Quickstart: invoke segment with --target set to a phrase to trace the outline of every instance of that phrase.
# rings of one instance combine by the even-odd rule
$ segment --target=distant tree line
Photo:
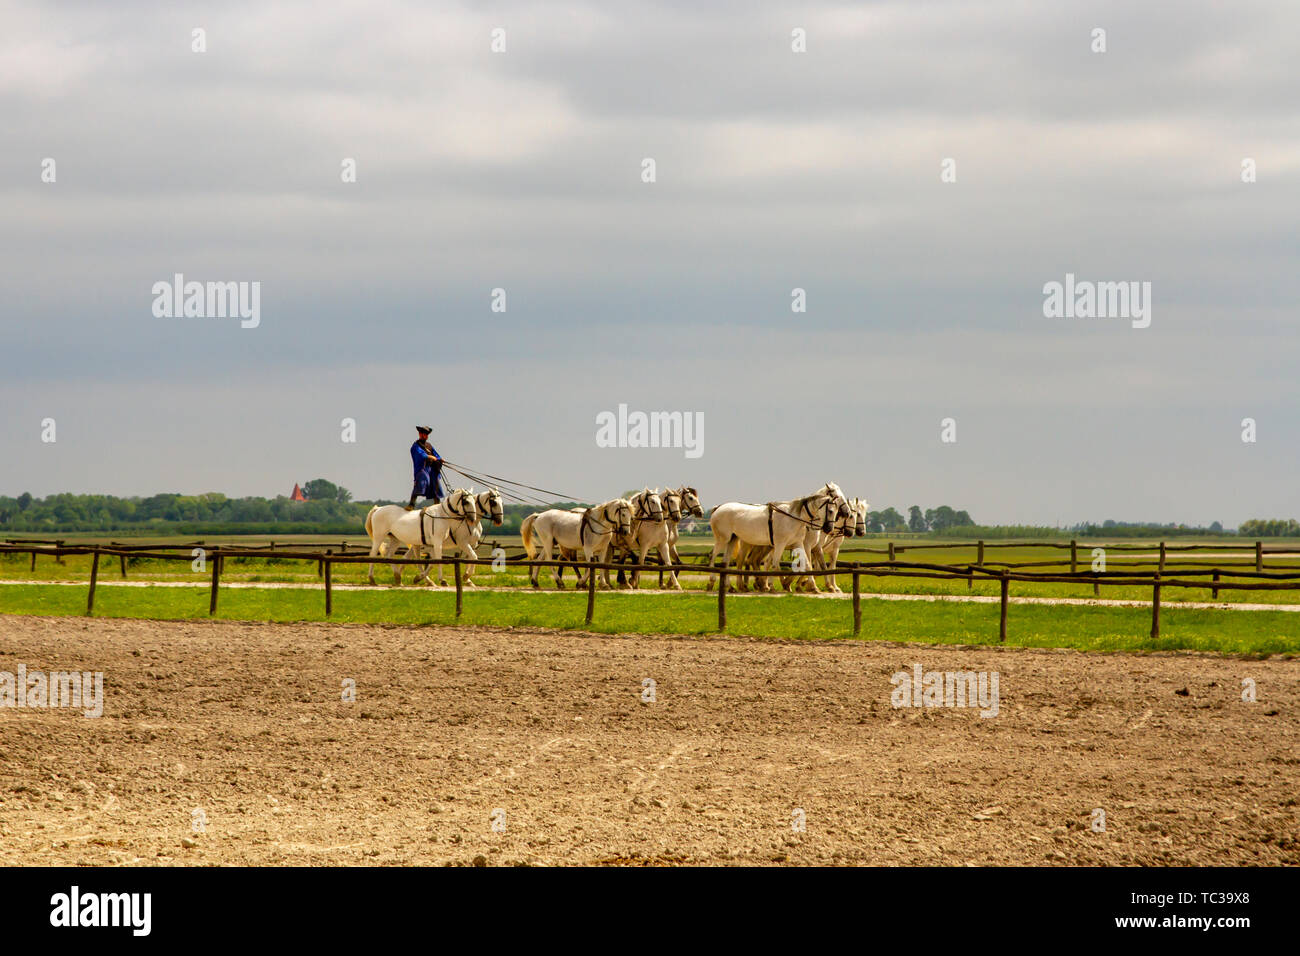
[[[372,502],[352,502],[349,491],[319,479],[306,484],[318,493],[306,491],[309,501],[293,501],[288,496],[231,498],[216,492],[193,495],[163,493],[145,497],[123,497],[88,494],[58,494],[36,499],[29,492],[15,497],[0,496],[0,532],[10,535],[39,535],[56,532],[112,532],[203,533],[236,532],[265,533],[280,530],[296,533],[356,532],[361,526]]]
[[[1273,537],[1300,537],[1300,522],[1294,519],[1252,519],[1242,523],[1237,534],[1254,538]]]
[[[0,535],[36,537],[57,532],[114,532],[186,534],[207,533],[270,533],[355,534],[361,531],[367,511],[374,505],[396,503],[389,501],[353,501],[349,490],[320,477],[300,484],[307,501],[295,501],[286,496],[230,498],[217,492],[194,495],[163,493],[141,498],[85,494],[57,494],[38,499],[26,492],[16,497],[0,496]],[[867,531],[882,534],[931,534],[949,537],[998,539],[1060,537],[1157,538],[1235,534],[1245,537],[1300,537],[1300,523],[1293,519],[1250,519],[1234,532],[1216,521],[1206,527],[1172,523],[1084,522],[1066,528],[1033,526],[977,526],[967,511],[945,506],[928,509],[913,504],[905,515],[893,507],[867,513]],[[505,504],[503,526],[485,525],[485,537],[517,534],[524,516],[549,507],[562,508],[582,506],[574,501],[549,505]],[[706,520],[696,522],[697,530],[707,532]]]
[[[940,534],[949,533],[954,528],[974,525],[973,521],[967,511],[958,511],[946,505],[923,511],[917,504],[909,507],[906,518],[894,507],[867,513],[867,532],[882,533],[900,533],[904,532],[919,533],[934,532]]]

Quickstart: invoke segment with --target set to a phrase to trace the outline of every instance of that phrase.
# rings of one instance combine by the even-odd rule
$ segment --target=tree
[[[909,507],[908,528],[910,531],[920,533],[929,529],[920,507],[917,504]]]
[[[1223,529],[1222,523],[1218,521],[1214,521],[1209,528],[1210,531],[1216,533],[1221,533]]]
[[[350,491],[323,478],[318,478],[301,484],[302,492],[308,500],[319,501],[334,501],[346,503],[352,499]]]
[[[892,506],[876,513],[880,526],[880,530],[887,532],[897,532],[907,529],[906,521],[900,513]]]
[[[33,498],[29,492],[24,492],[18,497],[17,501],[18,507],[20,511],[26,511],[31,505]]]

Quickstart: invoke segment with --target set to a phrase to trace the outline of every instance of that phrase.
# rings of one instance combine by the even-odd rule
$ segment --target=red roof
[[[299,501],[303,501],[307,500],[305,496],[301,490],[299,485],[295,482],[291,496],[291,500]]]

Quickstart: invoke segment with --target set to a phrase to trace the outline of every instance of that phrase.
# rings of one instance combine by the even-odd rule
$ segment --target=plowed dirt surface
[[[102,670],[105,682],[104,715],[93,719],[69,709],[0,708],[0,862],[7,865],[418,864],[1161,864],[1300,864],[1300,662],[1177,654],[1137,655],[862,642],[793,642],[537,631],[78,619],[0,616],[0,671]],[[962,708],[894,708],[892,673],[923,670],[999,672],[998,716]],[[1257,703],[1241,700],[1245,678],[1255,681]],[[356,702],[342,700],[346,680],[355,681]]]

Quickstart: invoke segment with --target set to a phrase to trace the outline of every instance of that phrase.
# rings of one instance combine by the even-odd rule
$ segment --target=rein
[[[778,512],[807,526],[820,530],[825,525],[824,521],[809,520],[788,511],[773,502],[767,503],[768,512],[769,538],[772,539],[772,518],[773,512]],[[808,504],[809,499],[804,499],[802,508],[811,514]],[[834,500],[827,495],[828,502]]]
[[[444,506],[448,513],[441,515],[434,515],[430,513],[431,509],[423,509],[420,513],[420,529],[421,543],[424,547],[428,545],[425,523],[427,517],[430,522],[439,516],[449,521],[458,520],[468,524],[470,520],[467,502],[473,502],[475,497],[466,493],[462,495],[462,510],[458,512],[453,510],[449,498]]]
[[[591,513],[595,508],[587,508],[583,513],[582,523],[580,529],[580,540],[585,546],[587,529],[590,523],[594,534],[616,534],[618,530],[617,522],[609,517],[607,510],[609,506],[607,502],[600,510],[600,515],[605,524],[598,531],[591,519]]]

